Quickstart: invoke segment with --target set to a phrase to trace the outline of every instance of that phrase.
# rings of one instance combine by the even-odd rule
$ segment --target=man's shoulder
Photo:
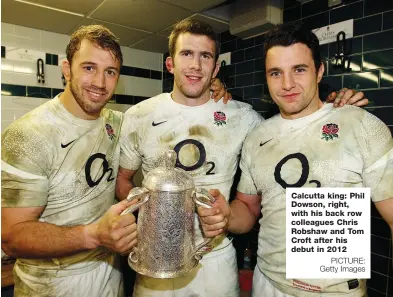
[[[50,158],[51,151],[53,147],[53,143],[60,133],[56,122],[56,115],[50,107],[50,104],[45,103],[45,104],[33,110],[22,117],[16,120],[8,126],[2,134],[2,160],[11,165],[17,163],[24,167],[28,167],[30,163],[41,164],[37,166],[43,166]]]
[[[125,117],[132,116],[136,116],[141,117],[147,115],[156,110],[158,105],[163,104],[165,104],[166,98],[167,100],[168,93],[163,93],[153,97],[145,100],[129,108],[125,113]]]
[[[4,131],[3,135],[10,131],[13,131],[22,134],[40,134],[40,132],[46,130],[52,126],[57,124],[52,121],[57,118],[52,107],[53,103],[52,101],[49,101],[32,110],[10,124]]]
[[[345,105],[345,106],[337,108],[333,108],[328,116],[331,117],[337,118],[341,120],[348,121],[350,121],[353,126],[366,124],[371,121],[374,122],[380,122],[380,124],[384,125],[384,123],[377,117],[370,112],[363,108],[355,106],[349,105]]]
[[[252,105],[246,102],[239,101],[234,99],[231,100],[226,103],[227,104],[222,103],[223,105],[227,105],[228,107],[228,108],[240,110],[245,110],[257,113],[253,108]]]
[[[360,107],[355,106],[351,105],[345,105],[342,107],[333,108],[332,111],[335,112],[342,113],[348,115],[357,116],[361,116],[369,112],[366,111],[366,110]]]
[[[248,103],[235,100],[230,100],[226,105],[228,109],[232,110],[233,113],[235,113],[239,115],[242,122],[246,122],[250,121],[252,122],[256,120],[261,121],[263,120],[263,118],[258,112],[254,110],[252,106]]]
[[[255,127],[249,134],[246,139],[245,143],[248,144],[253,143],[255,139],[256,139],[260,140],[261,136],[269,138],[271,134],[272,135],[276,135],[275,130],[277,127],[277,123],[278,117],[277,115],[265,120],[264,120]]]

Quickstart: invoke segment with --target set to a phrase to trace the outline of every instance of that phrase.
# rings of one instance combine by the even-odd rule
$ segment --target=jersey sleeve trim
[[[49,182],[47,178],[43,176],[40,176],[25,172],[10,165],[3,161],[2,160],[1,185],[2,191],[1,196],[2,207],[39,207],[47,205]]]
[[[44,176],[41,176],[29,173],[21,170],[17,168],[10,165],[2,160],[1,163],[1,167],[3,172],[4,171],[11,174],[16,175],[22,178],[29,179],[48,179]]]

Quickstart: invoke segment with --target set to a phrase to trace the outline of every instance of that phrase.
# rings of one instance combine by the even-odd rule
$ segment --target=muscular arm
[[[86,250],[97,248],[99,246],[105,246],[117,252],[122,253],[129,251],[136,243],[136,230],[135,217],[130,214],[120,216],[118,215],[130,205],[125,201],[110,207],[110,208],[99,221],[88,225],[82,225],[69,227],[40,222],[38,220],[45,207],[2,208],[2,214],[1,218],[2,226],[1,234],[2,240],[2,248],[9,256],[28,258],[49,258],[67,256]]]
[[[45,207],[34,207],[28,208],[2,208],[2,214],[1,218],[2,226],[2,248],[8,255],[13,256],[29,258],[58,257],[70,255],[82,251],[94,248],[98,246],[97,240],[93,240],[91,226],[86,226],[64,227],[37,221]]]
[[[249,232],[256,223],[261,211],[261,196],[257,195],[248,195],[237,191],[236,198],[230,203],[231,212],[229,220],[228,230],[235,234],[239,234]]]
[[[132,180],[137,171],[133,170],[129,170],[121,167],[119,169],[117,178],[116,183],[116,196],[120,201],[126,199],[130,191],[136,185],[134,185]]]

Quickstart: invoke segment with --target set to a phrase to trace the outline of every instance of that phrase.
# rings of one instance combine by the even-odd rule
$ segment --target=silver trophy
[[[207,247],[213,238],[205,239],[200,245],[196,246],[194,238],[195,234],[194,225],[196,205],[211,208],[206,202],[214,203],[215,199],[204,189],[196,188],[192,178],[186,171],[175,167],[177,153],[171,150],[166,152],[165,167],[159,167],[149,172],[144,179],[141,187],[133,188],[126,199],[130,201],[137,200],[138,202],[125,210],[122,214],[131,213],[139,209],[137,228],[138,234],[138,246],[133,248],[128,258],[128,262],[131,268],[140,274],[155,278],[174,278],[185,274],[197,265],[203,254],[202,248]]]

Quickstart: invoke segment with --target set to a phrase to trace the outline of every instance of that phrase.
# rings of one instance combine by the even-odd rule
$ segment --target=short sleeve
[[[131,107],[125,114],[120,139],[120,166],[125,169],[132,170],[137,170],[140,168],[142,161],[142,157],[139,150],[141,140],[140,135],[139,129],[142,125],[134,113],[134,107]]]
[[[257,194],[257,189],[252,177],[251,172],[251,157],[252,159],[251,153],[252,151],[250,150],[251,140],[250,142],[251,137],[248,137],[244,143],[239,164],[241,171],[241,177],[237,187],[237,190],[242,193],[249,195],[253,195]]]
[[[371,188],[371,196],[373,201],[376,202],[388,199],[393,197],[393,140],[389,129],[383,122],[373,115],[369,113],[365,113],[360,132],[361,143],[364,162],[363,178],[365,186]]]
[[[30,125],[23,121],[16,121],[7,129],[2,136],[2,152],[1,185],[2,191],[1,193],[2,207],[36,207],[45,206],[48,198],[49,182],[48,178],[51,158],[51,148],[44,136],[34,129],[34,125]]]

